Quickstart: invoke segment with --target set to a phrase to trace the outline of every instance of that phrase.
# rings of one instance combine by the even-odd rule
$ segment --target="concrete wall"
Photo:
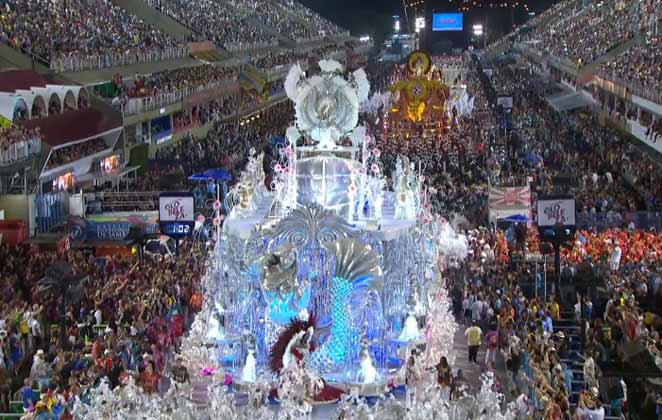
[[[28,222],[29,218],[29,210],[30,196],[24,195],[5,195],[0,197],[0,208],[4,210],[4,220],[23,220]]]

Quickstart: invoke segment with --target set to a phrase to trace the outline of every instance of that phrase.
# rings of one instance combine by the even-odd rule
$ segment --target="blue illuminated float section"
[[[463,31],[463,13],[434,13],[432,19],[432,31]]]

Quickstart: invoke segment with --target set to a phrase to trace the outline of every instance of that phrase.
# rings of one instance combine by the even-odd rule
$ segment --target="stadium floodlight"
[[[416,33],[420,33],[421,30],[425,28],[425,18],[423,17],[417,17],[415,21],[415,29]]]
[[[477,25],[473,25],[473,33],[475,36],[479,36],[483,35],[483,25],[481,24],[475,24]]]
[[[364,35],[359,38],[359,40],[362,42],[369,42],[371,39],[372,38],[368,35]]]

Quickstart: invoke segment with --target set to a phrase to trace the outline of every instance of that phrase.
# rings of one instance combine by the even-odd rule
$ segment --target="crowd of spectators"
[[[593,213],[616,213],[640,211],[655,211],[662,208],[662,195],[657,183],[662,178],[662,174],[651,157],[640,153],[620,134],[613,129],[600,126],[594,118],[581,112],[570,114],[557,113],[545,102],[543,88],[532,83],[528,72],[513,72],[509,69],[504,68],[494,72],[494,84],[502,86],[518,86],[519,95],[514,97],[514,107],[511,114],[514,128],[509,139],[509,156],[514,157],[491,167],[491,175],[517,175],[521,178],[529,178],[539,193],[571,192],[575,194],[578,212]],[[572,181],[567,179],[572,174]]]
[[[637,88],[639,92],[651,91],[658,94],[662,95],[662,37],[658,37],[645,38],[640,45],[634,46],[618,56],[615,60],[609,62],[603,65],[603,70],[608,78],[616,78],[617,81],[623,81],[631,84]]]
[[[29,0],[0,1],[0,38],[15,48],[29,52],[47,61],[51,61],[68,57],[110,56],[131,54],[135,55],[161,51],[168,48],[181,47],[181,43],[176,39],[160,31],[109,1],[101,0],[71,0],[66,2]]]
[[[271,69],[277,66],[290,64],[299,61],[307,60],[309,54],[304,52],[287,51],[285,52],[275,53],[271,52],[255,57],[251,57],[251,64],[259,68],[266,69]]]
[[[85,401],[89,391],[105,379],[113,388],[132,375],[146,393],[161,392],[168,383],[162,378],[172,367],[171,355],[191,318],[202,304],[200,281],[204,266],[204,253],[185,243],[181,248],[181,257],[165,257],[158,255],[97,257],[74,250],[44,251],[35,246],[0,246],[0,276],[4,298],[0,310],[0,394],[0,411],[9,412],[9,400],[22,401],[22,409],[34,415],[47,413],[61,419],[71,419],[72,407],[76,396]],[[74,274],[84,278],[65,299],[60,290],[45,291],[39,282],[49,273],[49,267],[61,261],[69,264]],[[62,309],[65,319],[60,319]],[[63,322],[65,330],[60,331]]]
[[[190,137],[172,147],[164,149],[158,151],[156,161],[164,163],[178,163],[184,169],[184,173],[191,174],[211,168],[222,167],[231,172],[234,178],[238,176],[247,161],[248,151],[252,148],[258,151],[264,150],[268,140],[275,136],[282,136],[285,128],[290,124],[293,118],[293,109],[289,103],[281,103],[266,109],[239,123],[235,121],[217,123],[204,138]]]
[[[41,149],[41,135],[39,127],[32,129],[27,129],[20,125],[11,125],[5,128],[0,128],[0,165],[8,164],[26,158],[35,153],[38,153]]]
[[[273,36],[267,29],[255,24],[251,20],[246,18],[246,13],[213,0],[146,0],[148,4],[187,27],[200,34],[205,38],[227,48],[232,47],[240,49],[246,49],[273,44]],[[261,10],[261,4],[257,10]]]
[[[559,57],[567,57],[581,64],[590,63],[618,45],[634,37],[639,29],[639,19],[637,2],[617,0],[608,0],[601,2],[594,2],[582,9],[576,15],[571,15],[559,21],[558,25],[545,26],[541,33],[541,49],[549,52]]]
[[[311,23],[313,27],[317,28],[320,33],[324,33],[325,36],[339,35],[346,32],[346,31],[334,23],[321,16],[297,1],[289,0],[278,0],[278,4],[285,8],[288,12],[298,17],[300,20]]]
[[[603,381],[600,375],[600,366],[624,360],[621,348],[636,338],[638,345],[645,345],[658,362],[662,347],[657,330],[662,324],[653,309],[640,309],[638,301],[648,304],[662,293],[662,235],[644,230],[625,217],[615,229],[579,231],[571,247],[562,253],[563,269],[584,281],[581,265],[587,264],[604,273],[611,298],[603,311],[592,294],[581,292],[574,308],[575,318],[569,315],[567,295],[563,315],[559,291],[542,287],[543,266],[523,262],[523,251],[537,253],[541,251],[537,231],[517,228],[504,231],[485,226],[486,214],[471,215],[470,208],[486,209],[487,177],[500,181],[518,179],[531,184],[538,193],[571,192],[577,197],[579,214],[613,213],[616,218],[626,211],[659,209],[659,171],[652,159],[633,150],[618,132],[600,126],[596,120],[583,113],[558,114],[543,101],[544,88],[532,83],[530,73],[517,74],[505,69],[497,69],[491,81],[479,69],[467,79],[468,90],[477,97],[475,113],[442,137],[417,138],[383,137],[382,119],[366,122],[379,147],[387,179],[398,155],[407,155],[425,176],[434,208],[452,221],[453,212],[464,216],[457,225],[461,230],[471,225],[480,227],[466,231],[470,245],[468,261],[452,270],[448,278],[457,317],[474,326],[467,330],[470,342],[478,326],[487,355],[476,362],[487,372],[496,372],[496,359],[499,353],[506,363],[505,388],[500,382],[501,375],[494,375],[496,388],[505,390],[516,404],[518,418],[600,418],[606,414],[624,416],[632,403],[652,416],[661,402],[651,384],[641,388],[646,399],[629,402],[628,384],[639,388],[642,383],[622,380]],[[506,91],[514,97],[514,107],[509,114],[496,104],[497,97]],[[492,130],[505,118],[519,136],[504,138],[503,134]],[[391,84],[394,77],[387,75],[374,83]],[[525,164],[527,154],[539,156],[532,164]],[[570,172],[578,182],[562,182]],[[499,143],[506,143],[500,155]]]
[[[231,5],[245,13],[252,18],[257,20],[267,27],[284,37],[300,41],[310,40],[320,38],[318,30],[306,21],[293,16],[287,12],[284,8],[275,3],[258,1],[259,0],[227,0]]]
[[[581,5],[577,2],[567,1],[561,2],[524,25],[532,30],[526,33],[519,31],[521,40],[533,42],[533,48],[541,52],[549,53],[558,57],[566,57],[581,65],[590,63],[624,42],[632,39],[640,32],[653,34],[655,26],[662,15],[662,3],[658,0],[635,1],[619,0],[607,0],[599,2],[592,2]],[[628,66],[626,61],[622,66]]]
[[[236,114],[238,101],[237,96],[226,96],[193,107],[189,110],[184,110],[173,115],[173,132],[179,132],[192,129],[196,127],[203,126],[211,122],[219,121],[223,119]]]
[[[252,0],[228,0],[227,5],[211,0],[194,1],[186,0],[145,0],[148,4],[216,43],[230,49],[249,49],[273,44],[274,34],[297,41],[307,41],[321,38],[323,34],[328,36],[341,33],[342,29],[300,4],[289,0],[271,3]]]
[[[102,151],[109,148],[103,138],[96,138],[83,143],[79,143],[55,149],[51,153],[46,166],[47,169],[51,169],[55,167],[67,164]]]
[[[226,81],[236,81],[238,77],[238,69],[234,67],[227,67],[205,64],[205,65],[182,68],[145,75],[137,75],[132,83],[128,83],[114,79],[113,83],[119,82],[118,91],[125,94],[128,98],[136,98],[153,97],[163,93],[169,93],[188,88],[196,89],[209,86]]]

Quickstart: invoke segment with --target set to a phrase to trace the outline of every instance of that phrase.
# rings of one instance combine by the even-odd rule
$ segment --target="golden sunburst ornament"
[[[407,58],[407,67],[408,73],[412,76],[418,77],[422,77],[428,74],[431,68],[431,59],[429,55],[423,51],[418,50],[409,54]]]

